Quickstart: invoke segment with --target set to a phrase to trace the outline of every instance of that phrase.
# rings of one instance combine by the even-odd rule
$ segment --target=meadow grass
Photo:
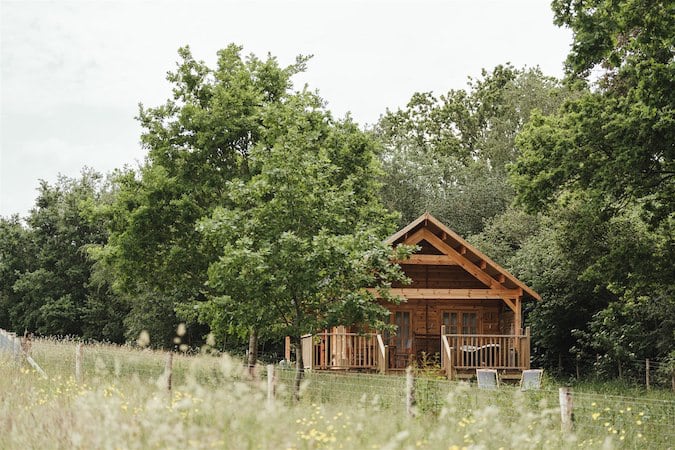
[[[448,381],[423,372],[416,377],[416,417],[407,417],[404,406],[405,379],[395,375],[308,372],[301,390],[301,400],[295,403],[291,394],[293,371],[276,369],[277,389],[275,401],[267,403],[264,367],[259,368],[259,379],[251,379],[241,361],[225,355],[174,356],[173,391],[167,392],[164,366],[166,353],[125,347],[89,345],[84,348],[83,379],[79,384],[74,378],[75,345],[71,342],[37,340],[31,353],[49,376],[46,380],[27,366],[18,366],[4,355],[0,361],[0,449],[117,449],[190,448],[256,449],[383,448],[391,449],[594,448],[668,448],[675,439],[674,398],[668,391],[651,392],[634,398],[585,386],[575,392],[575,433],[561,434],[556,385],[548,379],[541,390],[522,392],[515,387],[504,386],[497,390],[481,390],[468,383]]]

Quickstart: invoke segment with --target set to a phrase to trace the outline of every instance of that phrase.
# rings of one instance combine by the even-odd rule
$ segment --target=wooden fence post
[[[648,359],[646,359],[645,364],[646,371],[645,373],[646,389],[649,390],[650,388],[650,360]]]
[[[77,343],[75,351],[75,377],[77,382],[80,383],[82,382],[82,364],[83,352],[81,343]]]
[[[12,349],[15,363],[18,365],[21,363],[21,338],[14,333],[11,333],[12,341]]]
[[[171,392],[172,388],[172,374],[173,356],[173,352],[169,351],[166,356],[165,370],[166,378],[166,387],[168,392]]]
[[[412,366],[408,366],[406,370],[406,412],[409,417],[415,417],[415,399],[414,378]]]
[[[573,408],[573,404],[572,393],[571,388],[567,387],[560,387],[559,390],[559,399],[561,415],[561,430],[565,433],[570,433],[573,429],[574,415]]]
[[[275,393],[274,372],[274,365],[270,363],[267,367],[267,403],[270,407],[273,405]]]

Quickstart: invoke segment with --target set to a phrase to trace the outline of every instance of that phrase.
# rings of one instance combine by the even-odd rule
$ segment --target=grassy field
[[[84,347],[81,384],[74,379],[75,343],[36,340],[32,355],[49,376],[45,379],[27,366],[18,367],[6,357],[0,360],[0,449],[130,449],[197,448],[255,449],[384,448],[389,449],[636,448],[671,448],[675,439],[675,396],[666,390],[632,391],[628,397],[611,385],[591,384],[575,387],[575,431],[571,434],[561,434],[557,385],[548,379],[540,391],[523,392],[512,386],[489,391],[461,382],[451,382],[422,373],[416,379],[417,417],[407,417],[404,406],[404,378],[367,374],[309,373],[302,387],[300,402],[293,402],[290,393],[292,371],[277,370],[277,399],[268,403],[264,368],[260,368],[260,380],[251,380],[240,361],[227,357],[174,355],[171,393],[166,390],[165,353],[101,345]]]

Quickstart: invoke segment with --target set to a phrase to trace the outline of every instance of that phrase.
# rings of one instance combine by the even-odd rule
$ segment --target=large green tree
[[[675,6],[670,2],[642,0],[604,1],[555,0],[553,4],[557,24],[570,27],[574,34],[572,49],[566,62],[569,83],[581,82],[592,84],[593,90],[567,104],[559,114],[537,116],[520,136],[521,158],[514,168],[514,178],[520,200],[531,208],[538,208],[550,202],[562,190],[584,189],[603,202],[606,209],[617,209],[635,200],[642,203],[646,218],[655,224],[671,221],[675,206],[675,112],[675,61],[672,54],[675,41]]]
[[[574,34],[572,49],[567,60],[567,84],[588,86],[584,93],[568,101],[554,114],[536,113],[516,140],[523,153],[512,169],[519,202],[530,210],[547,210],[556,221],[559,247],[574,275],[562,292],[573,294],[578,286],[591,286],[595,302],[585,323],[576,324],[574,351],[580,354],[596,352],[619,369],[631,359],[664,356],[675,341],[671,325],[665,320],[657,335],[643,332],[653,327],[654,312],[661,306],[664,315],[672,309],[674,269],[675,188],[673,86],[675,64],[672,52],[675,37],[674,6],[667,2],[637,1],[590,1],[560,0],[553,2],[556,23],[571,28]],[[589,296],[568,296],[575,307],[588,308]]]
[[[263,121],[265,139],[253,148],[249,163],[256,174],[249,181],[235,180],[227,185],[229,208],[217,208],[211,218],[201,221],[200,230],[219,251],[220,256],[209,268],[209,286],[213,291],[215,308],[205,305],[212,320],[232,320],[258,330],[292,336],[298,365],[297,387],[302,375],[303,364],[299,336],[331,326],[357,324],[384,328],[387,312],[365,288],[384,287],[393,280],[403,278],[399,267],[391,263],[392,251],[381,239],[393,229],[393,216],[387,213],[378,201],[376,145],[373,140],[348,119],[335,121],[322,107],[323,102],[317,95],[304,91],[283,103],[268,109]]]
[[[150,338],[157,345],[171,344],[176,324],[189,320],[188,335],[206,331],[197,327],[196,318],[185,305],[205,299],[205,285],[209,265],[216,260],[218,252],[204,241],[196,226],[199,219],[210,215],[217,206],[229,206],[228,181],[235,179],[248,179],[252,173],[249,163],[251,150],[267,135],[294,125],[290,123],[263,124],[265,112],[270,106],[286,102],[291,94],[291,76],[304,69],[304,59],[300,58],[291,66],[281,67],[273,56],[263,60],[254,56],[242,57],[240,47],[232,45],[218,52],[217,62],[214,68],[194,59],[188,47],[179,50],[180,60],[168,79],[173,87],[173,97],[158,107],[140,109],[139,120],[144,130],[141,140],[148,152],[144,164],[137,172],[127,170],[118,179],[119,191],[117,200],[108,212],[111,219],[111,234],[107,248],[100,253],[113,275],[117,291],[137,300],[131,303],[132,311],[128,319],[129,339],[140,329],[149,329],[161,317],[162,328],[154,327],[155,335]]]
[[[108,285],[92,279],[93,263],[87,249],[107,242],[107,233],[105,223],[95,220],[89,212],[99,204],[110,201],[111,187],[104,177],[92,170],[84,169],[78,178],[59,177],[56,183],[41,182],[35,205],[26,219],[25,228],[17,219],[3,220],[0,236],[2,252],[2,309],[7,312],[3,323],[10,328],[50,335],[73,335],[102,340],[121,341],[122,320],[126,308],[112,296]]]
[[[20,330],[24,322],[23,317],[28,311],[18,307],[19,300],[13,288],[17,280],[25,273],[35,270],[36,260],[36,253],[30,231],[23,224],[17,214],[8,218],[0,217],[0,328],[11,330]]]
[[[514,193],[508,181],[506,165],[514,161],[519,153],[515,143],[515,137],[535,109],[549,113],[554,112],[571,91],[563,87],[556,79],[544,76],[538,69],[515,69],[509,65],[496,67],[492,72],[484,71],[479,79],[470,80],[467,90],[452,90],[438,98],[430,93],[416,93],[405,108],[383,115],[375,130],[384,147],[382,156],[385,172],[382,197],[387,208],[402,212],[401,225],[409,222],[427,209],[462,235],[478,233],[482,229],[484,221],[504,211],[512,200]]]

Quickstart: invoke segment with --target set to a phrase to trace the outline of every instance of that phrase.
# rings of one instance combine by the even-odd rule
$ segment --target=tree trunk
[[[622,365],[620,359],[618,362],[618,378],[621,379],[622,379]]]
[[[255,367],[257,362],[258,350],[258,333],[256,329],[251,329],[250,332],[249,337],[248,356],[247,360],[249,375],[253,377],[255,374]]]
[[[563,354],[559,353],[558,358],[558,369],[561,374],[563,371],[563,362],[562,355]]]
[[[300,396],[299,392],[301,383],[304,376],[304,364],[302,352],[301,338],[298,335],[295,339],[296,365],[296,372],[294,382],[293,392],[293,396],[296,401],[300,401]]]

